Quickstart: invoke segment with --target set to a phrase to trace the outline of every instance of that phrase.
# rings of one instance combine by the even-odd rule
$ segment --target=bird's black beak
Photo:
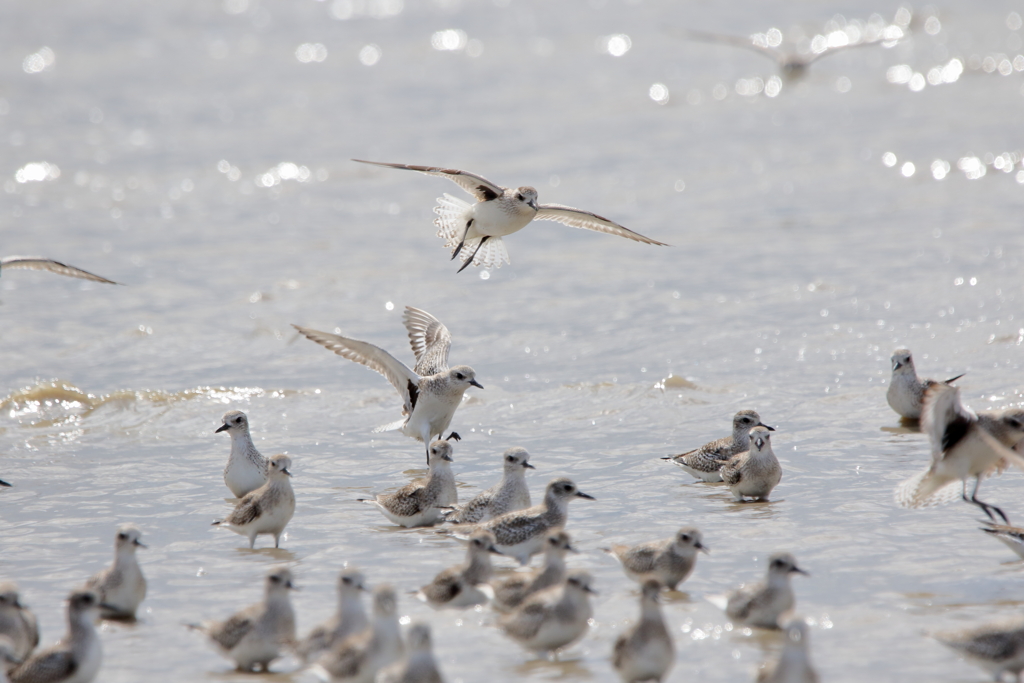
[[[594,595],[598,595],[599,593],[595,590],[589,586],[586,586],[582,589],[586,592]]]
[[[760,449],[764,447],[765,442],[763,438],[757,438],[755,441],[756,444],[758,449]]]
[[[536,199],[534,199],[529,202],[529,206],[535,210],[535,211],[539,211],[539,207]]]
[[[448,462],[454,462],[453,457],[449,454],[446,453],[441,456],[443,460],[447,461]]]
[[[500,555],[504,555],[497,547],[492,544],[488,547],[488,551],[492,553]]]
[[[799,573],[809,577],[810,576],[809,572],[806,571],[798,567],[794,566],[790,571],[792,572],[790,573]]]
[[[567,544],[565,549],[570,552],[576,553],[580,552],[574,547],[569,544]]]
[[[287,476],[292,476],[290,472],[287,468],[284,468],[280,471]]]
[[[776,430],[772,427],[763,423],[759,422],[756,426],[764,427],[765,428],[770,431],[774,431]]]
[[[597,499],[588,494],[578,491],[575,495],[582,498],[590,500],[595,500]]]
[[[533,465],[527,462],[524,462],[523,465],[524,468],[531,469],[537,469]]]
[[[699,542],[694,544],[694,546],[697,550],[706,554],[710,555],[710,549],[706,546]]]
[[[144,548],[148,548],[149,547],[137,539],[133,541],[133,544],[138,547]]]
[[[895,371],[901,367],[902,365],[898,360],[894,360],[892,370]]]
[[[215,430],[215,433],[219,433],[227,430],[230,428],[228,424],[224,423],[222,426]]]
[[[485,388],[484,387],[474,379],[469,382],[471,385],[481,389]]]

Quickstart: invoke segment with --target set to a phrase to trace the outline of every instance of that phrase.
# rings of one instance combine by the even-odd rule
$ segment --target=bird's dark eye
[[[525,199],[524,195],[522,194],[517,194],[516,198],[520,201],[524,201]]]
[[[685,534],[680,536],[680,540],[682,540],[684,542],[689,542],[690,540],[690,536]]]
[[[277,576],[271,576],[269,580],[273,583],[280,583],[280,578]]]
[[[507,462],[514,462],[515,459],[514,456],[508,456],[506,459]]]
[[[456,378],[460,380],[462,380],[466,377],[464,375],[460,373],[456,373]]]
[[[344,577],[342,580],[343,583],[347,584],[351,584],[352,582],[352,580],[348,577]]]

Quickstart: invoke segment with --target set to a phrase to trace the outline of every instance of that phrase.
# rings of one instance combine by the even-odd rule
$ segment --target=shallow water
[[[402,613],[431,622],[441,664],[450,681],[497,680],[615,680],[607,658],[616,634],[635,616],[637,591],[599,547],[669,536],[683,524],[699,525],[712,552],[664,608],[679,649],[671,681],[748,679],[778,638],[732,631],[705,597],[761,577],[768,553],[789,549],[813,576],[795,578],[799,612],[813,619],[812,655],[825,681],[982,680],[985,676],[922,634],[1020,613],[1020,568],[1011,552],[977,532],[977,511],[960,503],[921,512],[895,509],[891,488],[928,462],[925,437],[901,426],[883,399],[892,349],[911,347],[923,376],[958,375],[966,403],[977,409],[1021,405],[1020,164],[971,180],[956,161],[1015,151],[1023,102],[1024,73],[999,74],[998,64],[1022,51],[1009,4],[944,3],[935,36],[922,29],[893,49],[867,47],[828,57],[775,96],[736,94],[755,78],[769,83],[773,65],[750,52],[680,40],[684,27],[743,34],[800,24],[813,33],[838,12],[865,21],[873,10],[891,21],[898,5],[752,2],[727,7],[653,2],[249,2],[7,3],[0,6],[1,254],[45,254],[124,282],[117,288],[25,271],[4,272],[0,285],[0,476],[15,485],[0,492],[0,575],[17,580],[50,642],[62,632],[62,597],[108,560],[115,525],[134,520],[151,548],[139,553],[151,587],[138,625],[105,625],[103,681],[244,679],[181,622],[223,617],[258,598],[265,568],[287,561],[303,589],[294,598],[303,632],[330,614],[336,573],[345,561],[363,567],[370,580],[412,590],[463,557],[462,547],[428,530],[396,530],[356,498],[406,483],[422,466],[422,446],[402,436],[369,431],[398,417],[399,401],[383,379],[296,336],[291,322],[366,339],[411,360],[400,316],[405,304],[430,310],[453,332],[452,362],[473,365],[485,390],[471,390],[457,415],[456,469],[464,497],[498,479],[498,453],[515,444],[532,452],[534,498],[549,478],[566,474],[599,500],[573,502],[568,526],[599,591],[594,628],[557,663],[538,662],[502,637],[488,612],[434,612],[403,594]],[[505,240],[512,266],[457,274],[431,224],[435,196],[459,189],[441,179],[353,164],[350,157],[465,167],[503,184],[534,184],[543,200],[588,208],[673,247],[654,247],[540,222]],[[259,448],[293,455],[298,507],[282,549],[244,549],[244,539],[208,526],[229,509],[221,476],[229,440],[212,432],[231,407],[248,413]],[[770,504],[736,505],[722,487],[697,484],[658,458],[724,435],[740,408],[754,408],[779,430],[772,440],[786,473]],[[914,91],[885,77],[894,65],[920,72],[972,55],[995,58],[995,72],[968,68],[957,81]],[[1018,472],[985,483],[982,495],[1014,516]],[[28,163],[57,165],[55,179],[22,183]],[[632,48],[619,58],[597,49],[615,34],[628,34]],[[462,50],[434,50],[431,35],[450,28],[448,39]],[[274,680],[307,680],[283,659]],[[648,96],[658,82],[671,94],[665,106]],[[949,177],[933,178],[934,160],[950,162]]]

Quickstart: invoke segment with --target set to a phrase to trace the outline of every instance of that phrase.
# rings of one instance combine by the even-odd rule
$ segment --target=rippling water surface
[[[863,47],[822,59],[801,81],[776,80],[773,64],[749,51],[682,40],[687,27],[743,35],[778,27],[789,38],[897,16],[897,4],[810,2],[685,3],[607,0],[588,3],[226,0],[222,2],[9,2],[0,6],[0,254],[45,254],[124,282],[112,287],[25,271],[4,272],[0,284],[0,475],[15,487],[0,491],[0,576],[17,580],[50,642],[62,632],[62,597],[108,560],[115,525],[135,520],[151,548],[139,553],[151,587],[138,625],[105,625],[103,681],[244,679],[181,622],[224,617],[260,596],[260,576],[275,562],[292,564],[302,591],[294,595],[302,632],[330,614],[336,573],[345,561],[363,566],[370,580],[412,590],[464,555],[461,547],[429,530],[396,530],[355,498],[403,484],[421,471],[422,447],[396,433],[371,435],[370,428],[398,418],[399,401],[384,379],[298,338],[290,323],[343,332],[411,358],[400,317],[405,304],[427,309],[452,329],[452,361],[472,365],[486,390],[471,390],[453,425],[465,437],[454,453],[463,497],[497,480],[499,452],[518,444],[532,452],[534,496],[553,476],[568,475],[598,500],[573,502],[568,526],[600,591],[593,629],[557,663],[538,662],[502,637],[489,612],[433,612],[403,593],[402,613],[432,623],[441,665],[451,681],[615,680],[607,658],[616,634],[635,618],[637,591],[599,546],[668,536],[684,523],[700,526],[712,553],[664,607],[679,649],[671,680],[743,681],[778,644],[776,636],[735,631],[704,597],[760,577],[769,552],[790,549],[813,576],[795,578],[799,612],[814,620],[812,653],[825,681],[982,680],[985,676],[922,634],[1018,614],[1024,593],[1015,556],[977,531],[977,510],[961,504],[924,511],[896,510],[891,488],[928,461],[925,437],[900,424],[883,399],[893,348],[910,346],[923,375],[961,379],[965,402],[977,409],[1021,405],[1021,121],[1024,79],[1019,4],[951,2],[915,11],[909,38],[892,48]],[[435,196],[459,190],[442,179],[352,164],[350,157],[464,167],[505,185],[533,184],[543,200],[590,208],[673,247],[652,247],[549,223],[535,224],[505,240],[513,265],[457,274],[431,224]],[[229,439],[213,433],[224,410],[245,410],[261,450],[292,454],[298,507],[281,550],[244,548],[244,539],[208,526],[229,509],[221,476]],[[724,488],[694,483],[658,458],[727,434],[734,411],[752,407],[778,429],[773,441],[786,473],[770,504],[735,505]],[[1018,472],[985,483],[983,494],[1020,521]],[[307,680],[287,658],[275,665],[275,680]]]

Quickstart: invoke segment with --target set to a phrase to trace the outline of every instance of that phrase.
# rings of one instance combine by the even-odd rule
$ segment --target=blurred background
[[[122,288],[13,269],[0,276],[0,477],[15,485],[0,492],[0,577],[18,580],[50,643],[63,631],[63,597],[108,560],[117,523],[136,521],[151,549],[139,553],[151,587],[138,625],[104,625],[103,681],[234,680],[230,665],[180,623],[224,616],[259,598],[265,568],[288,562],[304,590],[294,597],[302,633],[330,614],[337,571],[346,561],[361,566],[370,580],[412,590],[463,556],[462,547],[427,530],[397,530],[355,498],[401,485],[420,472],[423,447],[397,433],[371,434],[372,427],[398,419],[401,401],[382,378],[295,336],[292,323],[370,340],[412,364],[400,312],[409,304],[437,315],[454,334],[451,362],[472,365],[485,390],[470,390],[452,425],[465,438],[454,450],[465,497],[498,480],[500,452],[516,444],[531,450],[535,500],[551,477],[567,474],[598,501],[573,503],[568,529],[583,552],[571,563],[594,571],[598,591],[594,627],[559,663],[539,662],[499,634],[490,611],[433,612],[403,594],[402,613],[433,624],[436,650],[449,680],[616,680],[607,658],[615,636],[636,614],[637,591],[599,546],[664,537],[695,523],[713,550],[665,607],[679,654],[669,680],[743,680],[781,644],[776,636],[734,631],[703,597],[761,577],[768,553],[789,549],[813,577],[795,579],[799,612],[812,620],[812,653],[824,680],[980,680],[983,675],[922,634],[1020,613],[1020,563],[976,529],[977,510],[961,504],[925,511],[896,510],[891,489],[930,458],[926,437],[901,424],[884,400],[893,349],[911,347],[922,377],[959,375],[965,402],[976,410],[1020,405],[1024,62],[1021,2],[775,2],[294,0],[10,2],[0,9],[0,256],[42,254],[123,282]],[[545,201],[594,211],[672,247],[653,247],[545,221],[505,239],[512,265],[458,274],[432,224],[435,197],[463,192],[443,179],[351,163],[350,158],[463,168],[506,186],[533,185]],[[246,411],[262,452],[291,454],[298,507],[282,550],[247,551],[243,539],[208,527],[230,509],[221,480],[229,440],[213,433],[228,408]],[[695,483],[659,458],[728,434],[734,411],[752,407],[779,430],[772,439],[786,474],[769,505],[734,505],[724,488]],[[824,54],[801,74],[726,41],[695,40],[691,30],[745,38],[797,55]],[[1008,473],[981,491],[1014,519],[1021,473]],[[273,680],[308,680],[285,658]]]

